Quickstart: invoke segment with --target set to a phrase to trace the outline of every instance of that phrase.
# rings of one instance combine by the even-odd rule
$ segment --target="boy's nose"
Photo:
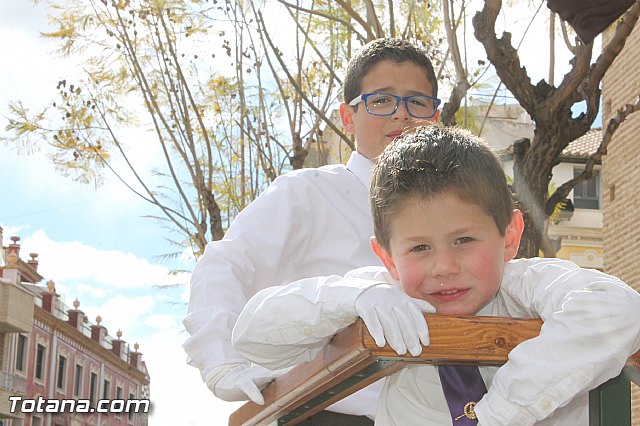
[[[459,267],[454,256],[446,251],[442,251],[436,254],[432,258],[431,273],[433,277],[444,277],[452,275],[457,274],[459,270]]]
[[[397,120],[407,120],[411,118],[411,117],[408,111],[407,101],[405,100],[401,100],[403,101],[400,101],[396,110],[392,117]]]

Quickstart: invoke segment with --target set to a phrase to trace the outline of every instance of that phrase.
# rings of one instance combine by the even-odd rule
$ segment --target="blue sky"
[[[4,245],[9,244],[11,235],[21,236],[21,256],[26,259],[31,251],[39,253],[39,271],[45,278],[54,280],[58,291],[69,306],[76,297],[91,321],[99,314],[112,336],[121,328],[124,339],[131,345],[138,342],[151,375],[152,425],[226,425],[228,415],[239,403],[225,403],[214,398],[203,384],[196,369],[185,364],[186,356],[180,346],[185,337],[180,321],[185,312],[189,289],[185,286],[163,291],[156,290],[156,285],[188,282],[188,276],[169,276],[170,269],[192,269],[193,261],[175,261],[170,264],[160,263],[157,256],[174,251],[164,238],[168,233],[152,219],[142,217],[158,213],[153,207],[135,196],[120,183],[110,178],[101,188],[77,183],[56,173],[51,162],[41,153],[22,156],[0,143],[0,225],[4,230]],[[50,54],[54,47],[37,36],[47,26],[45,12],[25,0],[3,0],[0,4],[0,39],[5,40],[0,48],[4,66],[0,70],[0,116],[6,117],[8,101],[20,99],[37,110],[46,101],[56,83],[73,65]],[[5,118],[0,121],[0,132],[4,132]],[[141,153],[137,158],[153,162]],[[143,163],[145,168],[151,170],[152,164]]]
[[[159,263],[158,256],[176,250],[164,240],[168,233],[154,221],[142,216],[158,214],[155,208],[134,195],[115,179],[109,179],[99,188],[75,182],[56,173],[51,162],[40,153],[20,155],[0,143],[0,224],[4,229],[4,245],[8,244],[11,235],[21,236],[23,259],[31,252],[39,253],[40,271],[46,280],[52,279],[69,306],[76,297],[92,322],[99,313],[112,336],[120,328],[124,339],[131,344],[138,342],[151,375],[151,393],[154,406],[151,425],[226,425],[229,412],[240,404],[219,402],[206,390],[196,370],[184,364],[186,357],[180,346],[185,336],[180,323],[186,308],[189,289],[185,286],[160,292],[153,286],[188,282],[188,276],[168,276],[171,269],[191,269],[194,261],[179,259],[169,264]],[[3,0],[0,4],[0,39],[4,40],[0,49],[3,65],[0,69],[0,116],[6,117],[8,101],[20,99],[37,110],[47,100],[60,77],[75,65],[52,55],[53,45],[38,37],[38,33],[47,27],[45,12],[26,0]],[[523,48],[529,55],[526,62],[536,81],[544,76],[546,69],[534,69],[548,63],[535,55],[543,45],[533,36],[530,45]],[[134,155],[146,171],[154,167],[154,158],[142,150]],[[0,119],[0,133],[4,131],[6,120]],[[561,68],[563,61],[560,57],[557,62]]]

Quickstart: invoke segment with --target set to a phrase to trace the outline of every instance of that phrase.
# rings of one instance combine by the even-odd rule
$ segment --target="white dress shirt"
[[[189,335],[183,346],[188,355],[188,362],[199,369],[204,380],[215,375],[225,364],[247,362],[231,345],[231,333],[237,318],[248,299],[261,289],[276,285],[282,285],[304,278],[340,274],[365,265],[380,264],[370,247],[369,240],[373,233],[368,194],[372,161],[354,151],[346,166],[336,165],[297,170],[278,177],[264,192],[238,215],[222,240],[209,243],[193,270],[188,312],[183,322]],[[334,411],[373,417],[382,381],[376,386],[372,386],[330,408]]]
[[[521,259],[506,263],[499,292],[477,315],[528,318],[542,318],[544,322],[540,335],[519,345],[510,353],[508,362],[500,368],[480,367],[488,392],[474,408],[482,426],[527,425],[546,425],[565,426],[588,425],[588,391],[619,374],[627,358],[640,349],[640,294],[616,278],[593,270],[583,269],[570,262],[557,259]],[[233,337],[236,348],[254,362],[274,367],[292,365],[313,358],[336,331],[343,328],[355,319],[353,305],[360,292],[377,282],[394,282],[384,268],[372,267],[349,272],[344,278],[337,276],[325,277],[322,287],[306,279],[283,287],[263,290],[250,301],[238,320]],[[404,369],[387,378],[378,406],[375,425],[421,425],[440,426],[452,423],[436,368],[427,364]]]

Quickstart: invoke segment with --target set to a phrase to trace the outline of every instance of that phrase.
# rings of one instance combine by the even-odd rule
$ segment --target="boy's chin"
[[[460,306],[449,305],[445,306],[436,306],[436,314],[446,315],[467,316],[475,316],[480,309],[475,309],[474,307],[464,306]]]

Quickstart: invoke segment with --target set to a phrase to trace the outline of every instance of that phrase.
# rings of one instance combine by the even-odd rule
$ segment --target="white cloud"
[[[176,301],[175,297],[171,294],[162,291],[158,291],[157,293],[156,291],[155,297],[156,301],[161,302],[167,302],[171,303]]]
[[[0,4],[0,27],[5,28],[13,28],[17,27],[26,32],[31,32],[36,34],[46,23],[46,15],[45,10],[41,7],[34,7],[33,2],[26,2],[23,0],[3,0]]]
[[[0,105],[3,109],[9,100],[23,99],[27,105],[41,105],[44,98],[41,93],[49,91],[54,92],[56,82],[62,77],[72,74],[76,68],[71,60],[63,58],[57,58],[50,54],[56,47],[53,42],[42,38],[38,32],[48,30],[46,14],[42,7],[33,7],[30,2],[26,2],[22,0],[2,0],[0,8],[1,23],[0,28],[0,39],[9,41],[2,44],[3,64],[11,64],[2,70],[3,77],[0,94]]]
[[[147,325],[156,329],[167,329],[176,327],[176,317],[169,315],[150,315],[145,319],[144,323]]]
[[[78,241],[66,242],[59,242],[51,240],[43,230],[39,230],[24,238],[21,247],[21,254],[34,252],[39,254],[39,273],[48,279],[52,279],[57,283],[79,283],[94,282],[104,287],[123,288],[137,288],[178,283],[178,278],[169,275],[169,269],[161,265],[152,264],[147,260],[139,258],[132,254],[114,250],[100,250]]]
[[[190,287],[185,285],[184,290],[181,294],[180,298],[182,302],[187,303],[188,303],[190,295]]]
[[[3,246],[7,246],[12,243],[11,242],[10,237],[13,236],[19,235],[21,231],[22,227],[18,226],[8,226],[2,223],[0,223],[0,227],[2,228],[3,237],[1,242],[0,240],[0,242]]]
[[[119,294],[108,299],[104,304],[96,306],[87,306],[81,305],[80,309],[87,315],[90,321],[94,322],[96,317],[100,315],[102,319],[102,323],[109,331],[110,335],[115,336],[117,330],[123,331],[123,339],[129,342],[133,342],[141,337],[138,333],[128,336],[129,333],[133,333],[140,325],[144,323],[144,317],[152,312],[155,305],[154,297],[149,295],[145,296],[129,297],[122,294]]]
[[[87,294],[94,298],[102,298],[106,296],[109,292],[107,289],[90,285],[84,284],[79,284],[74,287],[78,294],[77,297],[84,295],[82,294]]]
[[[196,426],[206,425],[215,426],[226,426],[228,422],[228,416],[243,403],[225,402],[214,397],[212,393],[207,389],[200,376],[198,370],[186,364],[186,355],[180,345],[186,337],[180,326],[165,329],[149,335],[140,342],[140,349],[150,374],[151,382],[151,389],[152,411],[150,418],[150,424],[157,426],[168,426],[173,425]]]

